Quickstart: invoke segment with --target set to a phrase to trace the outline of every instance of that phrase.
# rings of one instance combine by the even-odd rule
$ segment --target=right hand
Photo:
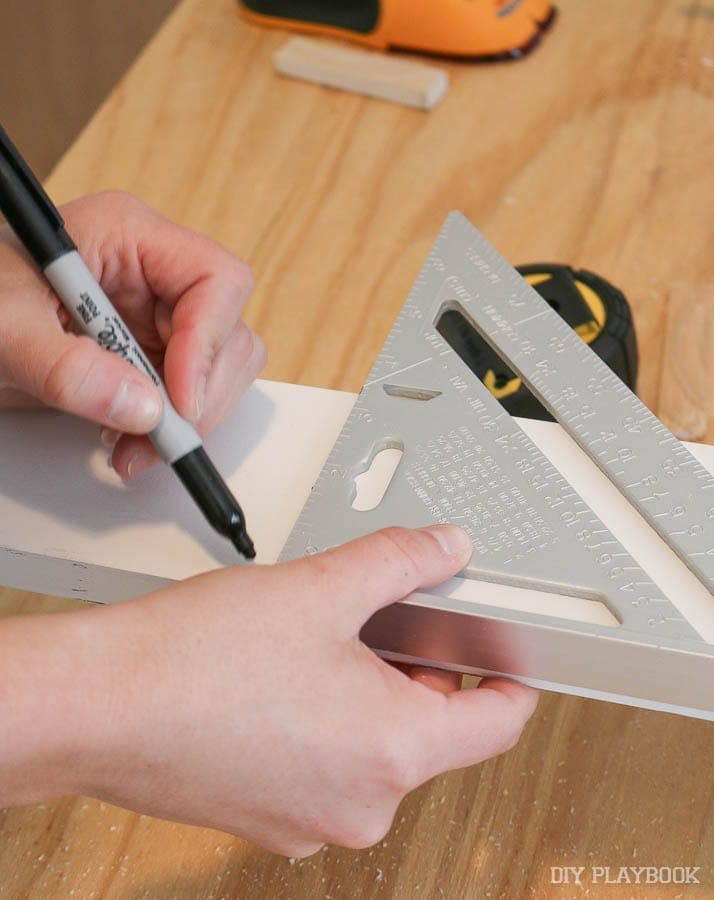
[[[484,678],[476,689],[445,695],[382,661],[358,639],[363,624],[375,611],[417,590],[443,581],[463,568],[472,550],[466,534],[451,525],[418,530],[388,529],[322,554],[281,565],[217,570],[128,603],[72,614],[82,618],[84,638],[98,655],[84,704],[89,718],[72,726],[79,735],[92,735],[70,789],[156,816],[216,828],[244,836],[269,849],[292,856],[308,856],[327,842],[358,849],[383,838],[404,795],[443,771],[474,764],[512,748],[538,701],[535,690],[503,679]]]
[[[263,367],[266,348],[239,315],[253,285],[249,268],[216,242],[168,221],[131,195],[113,191],[79,199],[61,208],[67,227],[89,267],[163,379],[176,410],[205,435],[224,419]],[[7,227],[0,227],[0,408],[50,406],[99,423],[102,442],[113,449],[112,464],[123,478],[135,477],[160,460],[146,435],[160,421],[163,401],[149,378],[116,354],[105,351],[92,339],[79,333],[58,298]]]

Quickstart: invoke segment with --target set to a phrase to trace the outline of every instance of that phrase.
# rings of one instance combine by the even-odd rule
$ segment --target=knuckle
[[[396,566],[402,566],[406,575],[417,576],[421,569],[420,557],[423,546],[418,533],[402,527],[390,527],[377,532],[375,538],[380,542],[384,556]]]
[[[502,730],[503,748],[502,752],[506,752],[516,746],[520,739],[527,723],[536,709],[539,696],[537,692],[527,688],[509,697],[508,714],[503,721]]]
[[[236,353],[238,357],[247,368],[249,373],[252,377],[263,368],[267,359],[267,352],[263,341],[243,320],[239,320],[236,329]]]
[[[420,784],[419,769],[415,755],[411,753],[402,736],[392,739],[388,739],[384,741],[375,758],[375,765],[381,780],[392,795],[400,798]]]
[[[263,369],[267,362],[268,355],[266,345],[260,336],[251,331],[253,337],[252,358],[254,369],[256,373]]]
[[[519,740],[523,731],[524,723],[514,715],[508,721],[504,723],[501,734],[501,747],[500,752],[503,753],[507,752],[515,747]]]
[[[247,297],[252,292],[254,285],[254,277],[252,269],[248,263],[242,259],[232,256],[233,270],[233,276],[240,288],[243,295]]]
[[[89,381],[94,359],[94,346],[80,338],[70,344],[54,361],[46,373],[39,389],[40,396],[48,405],[61,408],[68,404],[81,390],[83,385]]]
[[[149,208],[143,201],[127,191],[119,189],[107,189],[91,196],[89,200],[92,207],[99,208],[99,214],[107,217],[108,221],[120,223],[123,228],[127,227],[138,218],[146,215]]]
[[[244,303],[253,291],[254,283],[254,276],[250,265],[244,260],[236,256],[227,248],[206,236],[201,236],[207,249],[214,258],[216,265],[216,272],[220,272],[220,277],[228,284],[234,286],[235,290],[234,302],[240,306]]]
[[[377,816],[373,815],[368,818],[363,818],[358,821],[343,825],[338,831],[331,842],[349,849],[359,850],[368,848],[383,840],[390,830],[393,816]]]
[[[321,850],[324,845],[324,843],[300,841],[298,842],[288,842],[279,848],[279,852],[284,856],[293,859],[306,859]]]
[[[99,259],[113,247],[115,254],[118,246],[123,243],[130,247],[136,243],[137,228],[148,219],[156,218],[157,214],[145,203],[129,192],[117,189],[110,189],[77,199],[63,206],[63,214],[79,244],[85,252],[92,251],[99,256],[95,264],[100,265]],[[98,229],[96,224],[98,220],[104,224]]]
[[[251,329],[242,319],[238,319],[234,332],[234,337],[238,355],[247,360],[251,358],[254,352],[256,337]]]
[[[119,189],[107,189],[95,195],[95,199],[99,202],[108,206],[116,213],[126,214],[140,212],[147,209],[146,204],[134,195],[127,191]]]
[[[325,554],[315,554],[287,564],[292,567],[292,573],[295,577],[293,583],[299,583],[304,592],[311,596],[321,598],[325,589],[330,583],[332,571],[330,557]]]
[[[312,616],[324,619],[324,597],[332,591],[331,585],[334,580],[329,561],[323,558],[323,553],[284,562],[278,566],[280,590],[275,593],[280,596],[280,606],[284,613],[287,608],[294,609],[301,619],[312,621]]]

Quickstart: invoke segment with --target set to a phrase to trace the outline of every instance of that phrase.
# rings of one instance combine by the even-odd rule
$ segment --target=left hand
[[[367,847],[383,839],[405,794],[439,773],[479,763],[514,746],[539,699],[532,688],[500,678],[484,678],[475,689],[443,696],[421,678],[411,680],[375,656],[359,638],[365,622],[376,612],[415,591],[441,582],[463,569],[473,550],[469,536],[451,525],[414,530],[389,528],[334,549],[281,565],[222,568],[123,603],[55,615],[16,617],[0,622],[0,807],[65,794],[87,794],[143,813],[234,833],[289,856],[309,856],[327,842],[353,848]]]
[[[72,201],[61,209],[67,229],[88,266],[161,375],[175,408],[204,435],[223,419],[263,367],[266,353],[262,342],[240,318],[240,312],[251,291],[252,277],[248,266],[212,240],[166,220],[129,194],[109,192]],[[57,408],[99,423],[103,444],[114,447],[112,463],[122,477],[135,477],[159,460],[146,435],[161,417],[161,396],[148,378],[124,360],[100,348],[92,339],[77,333],[65,309],[7,227],[0,229],[0,408],[42,405]]]

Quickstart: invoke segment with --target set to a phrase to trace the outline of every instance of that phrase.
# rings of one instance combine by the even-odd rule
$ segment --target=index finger
[[[139,251],[147,281],[152,290],[170,309],[170,333],[164,361],[164,379],[170,395],[180,413],[195,423],[202,415],[207,384],[221,353],[236,336],[241,311],[253,288],[253,277],[249,266],[213,240],[158,217],[158,222],[149,239],[139,241]],[[244,327],[241,334],[251,335]]]
[[[100,278],[103,288],[110,295],[124,298],[120,310],[125,317],[149,313],[164,342],[168,339],[163,376],[170,396],[180,413],[193,422],[198,418],[202,388],[210,376],[214,360],[233,333],[243,307],[252,290],[253,278],[248,266],[215,240],[170,221],[132,196],[121,192],[106,192],[63,207],[68,223],[91,268]],[[110,223],[98,235],[96,225],[98,220]]]

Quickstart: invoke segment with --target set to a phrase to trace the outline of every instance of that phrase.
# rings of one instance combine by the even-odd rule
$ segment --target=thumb
[[[334,607],[341,622],[347,623],[352,635],[358,632],[370,616],[379,609],[402,599],[417,588],[435,585],[454,575],[464,567],[472,554],[472,545],[467,533],[453,525],[435,525],[415,530],[394,527],[382,530],[301,562],[305,566],[314,566],[319,579],[318,595],[335,600]]]
[[[10,377],[18,388],[34,396],[44,404],[87,419],[121,432],[144,434],[157,425],[161,417],[162,399],[157,389],[146,376],[124,360],[100,347],[91,338],[64,332],[49,325],[35,330],[24,341],[22,337],[13,344],[13,352],[3,368],[9,369]]]

